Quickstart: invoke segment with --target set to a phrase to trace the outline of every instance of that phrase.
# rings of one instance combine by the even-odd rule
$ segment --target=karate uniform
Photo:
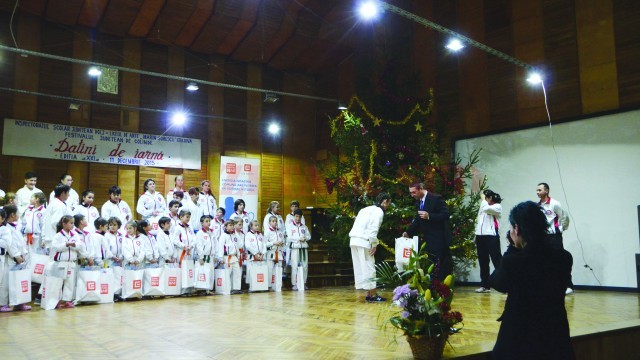
[[[131,210],[129,206],[125,201],[121,200],[117,203],[115,203],[110,200],[106,201],[101,209],[101,216],[107,220],[112,217],[118,217],[122,223],[121,230],[126,231],[125,225],[129,221],[133,219]]]
[[[217,210],[217,205],[215,197],[212,195],[201,192],[198,199],[198,204],[197,204],[200,209],[202,215],[208,215],[214,218]]]
[[[210,231],[212,235],[216,240],[219,239],[223,231],[224,225],[224,220],[220,220],[217,218],[213,218],[215,219],[211,220]]]
[[[158,253],[160,258],[160,264],[164,264],[168,260],[175,259],[175,248],[169,234],[161,230],[158,232],[156,240],[156,245],[158,249]]]
[[[60,276],[64,279],[61,300],[69,302],[73,301],[75,292],[77,264],[78,255],[83,250],[83,245],[79,243],[77,235],[73,230],[68,232],[63,229],[54,236],[51,246],[51,252],[54,262],[50,265],[48,275],[57,277]],[[66,246],[67,242],[75,243],[76,247]]]
[[[71,210],[72,212],[76,210],[75,209],[79,204],[79,196],[77,192],[73,189],[71,187],[68,193],[69,194],[67,200],[65,201],[67,205]],[[51,191],[49,199],[49,203],[53,202],[55,198],[55,191]]]
[[[123,262],[124,266],[135,266],[133,263],[137,261],[139,264],[135,267],[140,267],[143,265],[146,254],[144,248],[143,241],[142,237],[145,235],[138,235],[134,237],[129,237],[131,236],[127,235],[122,239],[122,246]]]
[[[35,254],[36,250],[42,246],[42,233],[44,225],[44,217],[46,210],[45,206],[43,205],[36,207],[30,205],[24,213],[21,219],[22,225],[21,227],[25,242],[29,247],[29,251],[31,254]]]
[[[195,235],[191,227],[187,224],[180,223],[174,230],[172,227],[172,238],[174,246],[177,251],[177,258],[181,267],[185,265],[182,265],[189,261],[193,262],[193,257],[195,242]],[[193,292],[193,287],[186,288],[184,286],[181,291],[182,294]]]
[[[203,260],[205,262],[212,262],[211,259],[215,257],[216,239],[210,229],[209,230],[203,229],[196,234],[195,244],[197,251],[197,261]]]
[[[57,233],[57,225],[62,217],[65,215],[73,215],[72,211],[66,204],[58,198],[54,198],[53,202],[50,202],[45,213],[44,218],[44,226],[42,234],[45,245],[47,248],[51,247],[52,242]]]
[[[85,229],[87,232],[92,233],[96,231],[94,223],[97,218],[100,217],[100,214],[96,207],[92,206],[87,206],[80,204],[75,207],[74,211],[74,215],[79,214],[84,216],[87,222],[87,226]]]
[[[244,210],[242,214],[235,212],[231,215],[229,219],[234,220],[234,221],[241,220],[243,225],[243,232],[245,233],[247,232],[249,228],[249,224],[250,220],[247,212],[245,211]]]
[[[267,266],[269,271],[268,275],[269,275],[268,279],[272,279],[272,275],[276,272],[275,268],[276,266],[281,267],[284,260],[284,252],[283,252],[285,245],[284,235],[280,232],[275,229],[268,227],[264,235],[265,244],[267,249],[266,260],[267,258]],[[280,241],[281,245],[274,245]]]
[[[28,251],[22,235],[17,229],[17,224],[9,223],[5,226],[0,226],[0,248],[4,249],[4,255],[0,255],[0,306],[9,305],[9,273],[11,268],[16,265],[14,258],[21,256],[26,262]]]
[[[30,200],[34,193],[43,192],[34,186],[33,190],[31,190],[25,185],[20,189],[16,193],[16,204],[18,209],[18,213],[19,217],[22,217],[24,213],[30,204]]]
[[[123,235],[119,230],[115,234],[108,231],[104,235],[106,241],[108,245],[109,251],[112,255],[114,257],[118,259],[118,262],[111,260],[109,266],[122,266],[123,260],[123,255],[122,251],[123,245]]]
[[[255,255],[260,254],[266,255],[266,244],[262,234],[250,231],[246,234],[245,241],[245,247],[248,257],[246,276],[245,280],[249,285],[251,278],[251,268],[254,261]],[[270,276],[266,278],[271,279]]]
[[[311,240],[311,235],[305,225],[292,222],[286,224],[287,238],[287,242],[289,243],[290,253],[291,277],[292,285],[296,287],[296,279],[299,264],[304,268],[304,281],[305,285],[308,275],[308,241]]]
[[[157,192],[151,193],[147,190],[139,199],[137,203],[136,209],[137,213],[141,215],[143,220],[147,220],[151,218],[159,216],[167,212],[167,204],[164,198],[161,194]],[[154,212],[157,212],[157,215],[154,215]]]
[[[169,208],[169,204],[173,199],[174,201],[174,192],[178,191],[182,191],[183,192],[185,197],[181,202],[181,203],[184,207],[184,201],[188,195],[188,191],[183,190],[185,189],[174,188],[174,189],[169,191],[166,196],[166,201],[167,209]]]
[[[88,265],[89,258],[95,261],[96,256],[95,245],[91,233],[82,229],[76,228],[73,230],[76,234],[77,238],[78,258],[83,265]]]
[[[95,247],[95,260],[97,265],[103,267],[106,260],[108,265],[109,260],[115,256],[110,252],[110,247],[106,238],[102,233],[96,231],[91,234],[93,243]]]
[[[143,241],[144,250],[145,254],[145,263],[148,265],[152,265],[151,261],[156,260],[157,265],[160,257],[159,253],[159,249],[157,245],[156,237],[150,234],[148,235],[142,235],[141,233],[140,237]]]
[[[232,239],[235,233],[230,234],[225,231],[224,230],[217,243],[216,258],[223,263],[225,267],[230,269],[231,273],[231,286],[232,290],[241,290],[241,278],[242,274],[238,258],[239,252],[236,246],[236,242]]]

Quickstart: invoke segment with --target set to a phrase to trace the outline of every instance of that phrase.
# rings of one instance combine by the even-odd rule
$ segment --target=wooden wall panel
[[[123,55],[123,49],[121,40],[112,36],[101,34],[96,34],[93,52],[94,59],[96,62],[113,65],[122,65]],[[92,108],[92,114],[91,123],[93,127],[102,129],[117,130],[121,130],[121,110],[116,107],[111,107],[95,105]],[[96,79],[90,79],[87,75],[87,80],[91,81],[92,95],[95,100],[108,103],[121,104],[121,93],[113,94],[102,93],[96,91],[97,85]],[[122,84],[122,73],[119,73],[119,84]]]
[[[617,0],[613,2],[613,16],[615,37],[617,77],[620,107],[625,108],[640,106],[640,71],[639,67],[640,51],[640,28],[637,24],[640,14],[640,2],[633,0]]]
[[[264,209],[259,209],[260,217],[261,219],[266,213],[266,205],[271,201],[278,201],[283,205],[283,158],[281,154],[272,154],[263,152],[261,160],[262,167],[261,186],[261,196]],[[284,209],[286,212],[286,207]]]
[[[166,109],[167,105],[167,80],[163,78],[141,75],[140,86],[140,103],[141,107],[160,109]],[[142,69],[149,71],[164,73],[168,72],[168,59],[166,47],[147,43],[144,43],[142,47]],[[149,112],[145,111],[140,113],[140,133],[161,134],[166,130],[168,115],[163,113]]]
[[[135,209],[137,198],[137,177],[138,167],[130,166],[117,166],[117,177],[118,185],[121,189],[122,193],[120,198],[125,201],[131,209],[132,213],[129,220],[133,220],[135,216]]]
[[[232,89],[225,89],[224,94],[224,114],[225,118],[224,123],[224,140],[225,150],[236,151],[246,151],[247,145],[247,125],[245,120],[247,117],[247,95],[245,91]],[[228,61],[225,65],[225,83],[246,86],[247,82],[247,65]],[[227,118],[243,120],[238,121],[227,119]]]
[[[39,88],[39,92],[62,96],[71,96],[71,79],[72,67],[71,63],[67,62],[42,58],[40,59]],[[65,29],[49,23],[44,23],[42,31],[42,51],[60,56],[69,57],[73,57],[73,44],[74,40],[73,33]],[[56,99],[45,97],[40,97],[38,107],[38,121],[69,124],[69,117],[68,102]]]
[[[220,119],[224,114],[224,90],[220,87],[213,87],[208,90],[208,114],[218,118],[209,120],[207,124],[208,142],[208,150],[206,160],[208,171],[208,178],[211,182],[212,192],[219,197],[220,160],[224,147],[224,139],[223,135],[224,129],[224,121]],[[224,81],[224,60],[217,57],[211,57],[209,60],[211,64],[208,68],[208,80],[216,82],[220,82]]]
[[[118,185],[118,167],[110,164],[96,164],[92,163],[89,167],[89,174],[91,186],[94,191],[95,196],[94,203],[99,210],[105,202],[109,200],[108,189],[114,185]]]

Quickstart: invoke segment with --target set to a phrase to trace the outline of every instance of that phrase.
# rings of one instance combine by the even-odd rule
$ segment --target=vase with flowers
[[[419,252],[413,251],[407,264],[402,272],[398,272],[396,267],[386,262],[376,265],[377,275],[376,281],[380,284],[395,288],[393,292],[393,301],[390,308],[385,309],[385,314],[381,317],[384,321],[384,326],[390,325],[404,333],[416,359],[440,359],[449,336],[455,334],[462,329],[462,313],[450,309],[454,294],[454,280],[452,275],[448,275],[442,282],[438,280],[436,275],[438,271],[425,253],[423,244]]]

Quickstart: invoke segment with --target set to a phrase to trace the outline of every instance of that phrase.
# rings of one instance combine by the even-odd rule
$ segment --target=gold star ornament
[[[377,118],[376,117],[373,121],[374,126],[380,126],[381,124],[381,119]]]
[[[419,122],[414,125],[415,127],[415,131],[417,132],[421,132],[422,130],[422,126]]]

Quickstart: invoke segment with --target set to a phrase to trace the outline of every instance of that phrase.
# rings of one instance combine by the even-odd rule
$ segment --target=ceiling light
[[[370,20],[376,18],[378,15],[380,11],[379,7],[376,1],[375,1],[369,0],[371,1],[366,1],[361,3],[359,6],[358,11],[361,17],[366,20]]]
[[[102,72],[99,67],[93,66],[91,67],[90,67],[88,71],[88,75],[92,76],[93,77],[97,77],[101,75],[102,73]]]
[[[456,52],[464,48],[465,47],[463,43],[458,39],[456,38],[454,38],[450,40],[446,46],[446,48],[454,52]]]
[[[81,104],[77,103],[70,103],[68,107],[69,110],[75,111],[80,110],[81,106]]]
[[[340,110],[346,110],[348,109],[345,105],[344,103],[340,102],[339,101],[337,109]]]
[[[196,82],[189,82],[187,86],[186,85],[186,90],[191,91],[196,91],[200,88],[199,87]]]
[[[277,102],[279,99],[277,95],[273,93],[265,93],[265,95],[264,102],[272,104]]]
[[[185,113],[183,112],[177,112],[173,114],[172,118],[172,122],[176,125],[182,125],[186,122],[187,118]]]
[[[275,135],[279,134],[280,130],[280,126],[276,123],[271,123],[268,128],[268,130],[271,135]]]
[[[530,73],[527,79],[525,80],[531,84],[535,85],[539,84],[543,82],[542,76],[537,72],[533,71],[535,72]]]

